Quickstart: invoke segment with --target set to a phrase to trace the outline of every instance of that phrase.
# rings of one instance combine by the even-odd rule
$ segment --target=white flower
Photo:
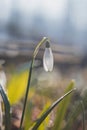
[[[54,62],[52,51],[49,43],[47,40],[46,45],[46,46],[43,58],[43,64],[45,71],[52,71],[53,70],[53,66]]]

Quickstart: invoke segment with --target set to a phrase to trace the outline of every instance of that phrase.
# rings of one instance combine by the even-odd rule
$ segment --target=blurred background
[[[0,55],[2,56],[9,57],[21,55],[28,55],[28,50],[33,50],[32,43],[35,44],[40,41],[43,36],[46,36],[50,38],[54,47],[53,49],[54,53],[63,52],[68,51],[66,52],[72,54],[76,57],[77,56],[81,58],[82,56],[82,58],[87,55],[86,53],[87,45],[86,43],[87,39],[87,15],[86,17],[87,4],[86,0],[57,0],[53,1],[47,0],[49,1],[41,0],[43,1],[37,0],[38,1],[30,0],[17,0],[19,1],[13,0],[2,0],[4,1],[0,1],[0,48]]]
[[[87,46],[86,42],[87,40],[87,17],[86,12],[87,8],[87,4],[86,0],[57,0],[53,1],[47,0],[36,0],[38,1],[30,0],[2,0],[4,1],[0,1],[0,52],[0,57],[1,59],[5,59],[6,63],[3,65],[8,66],[9,66],[9,64],[16,67],[18,63],[19,64],[27,62],[32,58],[32,54],[34,49],[37,44],[44,36],[49,37],[51,44],[52,52],[53,50],[55,64],[54,69],[58,68],[58,71],[63,74],[69,71],[69,78],[70,74],[74,75],[70,77],[74,77],[77,74],[80,79],[82,74],[83,73],[79,74],[76,72],[80,73],[80,71],[84,69],[81,68],[86,68],[87,60]],[[44,49],[44,46],[42,46],[37,57],[39,61],[38,65],[36,65],[42,67],[42,61]],[[59,72],[58,72],[58,75],[62,75]],[[71,69],[73,72],[71,74]]]
[[[49,37],[49,38],[51,42],[51,47],[53,51],[55,66],[54,64],[54,69],[52,73],[45,73],[42,67],[42,59],[44,50],[44,46],[42,46],[37,57],[37,61],[36,59],[35,64],[34,72],[32,80],[32,86],[37,86],[38,94],[39,92],[41,93],[44,89],[43,95],[50,95],[47,97],[54,97],[54,100],[55,99],[63,93],[65,88],[72,79],[75,79],[76,84],[75,84],[81,95],[81,91],[85,90],[87,85],[87,13],[86,15],[87,9],[87,1],[85,0],[57,0],[53,1],[49,0],[4,0],[0,2],[0,59],[4,59],[6,61],[4,65],[3,66],[6,73],[7,79],[7,87],[11,86],[11,84],[16,87],[19,85],[12,82],[12,76],[14,80],[14,73],[19,74],[17,73],[22,72],[25,74],[26,70],[28,70],[29,64],[32,57],[32,54],[34,49],[37,44],[44,36]],[[22,98],[24,90],[23,90],[22,94],[20,95],[16,101]],[[48,94],[49,86],[52,89]],[[37,100],[39,100],[40,97],[37,97]],[[21,81],[24,79],[18,79]],[[55,89],[57,90],[55,93]],[[26,84],[25,82],[24,87]],[[35,101],[38,102],[40,101]]]

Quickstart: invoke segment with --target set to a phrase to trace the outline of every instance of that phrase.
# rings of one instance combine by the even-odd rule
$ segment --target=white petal
[[[54,59],[53,61],[53,56],[51,48],[45,48],[45,50],[43,58],[43,64],[45,71],[52,71],[53,69]]]

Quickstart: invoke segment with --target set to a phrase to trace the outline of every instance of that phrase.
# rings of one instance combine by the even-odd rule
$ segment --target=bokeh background
[[[4,59],[6,61],[2,68],[6,71],[7,81],[7,88],[11,86],[15,87],[15,92],[19,85],[12,82],[14,79],[14,75],[21,77],[19,73],[23,72],[25,79],[27,79],[25,75],[26,70],[28,72],[30,61],[32,57],[33,51],[36,45],[44,36],[49,37],[51,43],[51,47],[53,52],[55,64],[54,62],[54,68],[53,72],[49,73],[44,72],[42,65],[43,54],[44,50],[44,44],[40,49],[36,59],[33,73],[31,86],[35,87],[34,95],[36,91],[40,96],[36,95],[36,101],[32,103],[36,106],[33,112],[37,111],[33,115],[40,112],[42,108],[38,107],[41,106],[40,102],[40,98],[43,99],[43,96],[40,95],[41,94],[52,99],[56,99],[63,94],[64,90],[70,81],[73,79],[75,80],[75,85],[80,95],[86,90],[87,84],[87,13],[86,15],[87,9],[87,0],[54,0],[56,1],[48,0],[4,0],[0,2],[0,59]],[[22,93],[17,99],[12,99],[11,101],[14,105],[14,102],[18,103],[19,99],[23,98],[24,94],[21,89]],[[15,77],[21,82],[24,78]],[[26,83],[23,82],[25,87],[26,89]],[[34,92],[31,92],[31,96],[32,94]],[[50,87],[50,92],[49,90]]]
[[[87,47],[86,43],[87,39],[87,19],[86,12],[87,4],[86,0],[57,0],[53,1],[47,0],[49,1],[39,0],[36,1],[32,0],[17,0],[19,1],[13,0],[2,0],[4,1],[0,1],[0,10],[1,8],[0,15],[0,53],[7,56],[8,54],[10,57],[10,52],[13,48],[13,55],[18,55],[18,53],[24,53],[19,51],[25,51],[27,45],[26,45],[28,42],[28,47],[32,43],[38,42],[43,36],[45,36],[49,37],[52,41],[54,43],[57,45],[73,47],[74,48],[73,52],[79,55],[85,55]],[[24,46],[26,47],[21,50],[21,47],[25,47]],[[60,48],[58,50],[62,51]],[[70,51],[72,52],[72,48]]]
[[[86,17],[87,4],[86,0],[57,0],[53,1],[47,0],[48,1],[42,0],[36,0],[38,1],[30,0],[2,0],[4,1],[0,1],[0,50],[0,57],[1,59],[5,59],[6,63],[3,65],[8,66],[9,66],[9,64],[16,67],[23,62],[27,62],[32,58],[32,54],[34,49],[36,45],[44,36],[49,37],[54,56],[55,65],[54,66],[54,71],[57,67],[58,73],[57,71],[59,82],[61,78],[61,74],[70,73],[64,76],[67,77],[68,75],[70,79],[75,77],[75,80],[77,76],[77,79],[81,81],[85,79],[84,78],[82,79],[84,71],[87,72],[83,69],[86,69],[87,60],[87,42],[86,44],[87,38],[87,15]],[[38,60],[40,60],[37,66],[42,66],[42,62],[43,56],[44,46],[42,46],[37,57]]]

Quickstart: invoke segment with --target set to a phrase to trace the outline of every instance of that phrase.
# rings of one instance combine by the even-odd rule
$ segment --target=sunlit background
[[[5,55],[7,50],[12,49],[16,51],[13,55],[17,55],[21,45],[21,48],[27,41],[29,45],[32,42],[37,42],[44,36],[45,36],[49,37],[52,41],[58,45],[67,45],[71,47],[74,47],[74,53],[83,55],[86,54],[87,44],[86,45],[87,37],[87,14],[86,16],[87,8],[87,1],[85,0],[57,0],[53,1],[47,0],[35,0],[37,1],[31,0],[2,0],[4,1],[0,1],[0,47],[0,53]],[[23,47],[23,51],[26,47],[26,45],[24,49]],[[7,53],[9,55],[10,55],[8,51]]]
[[[33,70],[33,73],[31,86],[36,87],[39,94],[39,96],[36,95],[34,103],[38,109],[37,101],[39,105],[40,99],[40,94],[53,98],[53,100],[60,96],[64,91],[65,88],[72,79],[75,79],[76,84],[75,85],[80,92],[85,90],[87,86],[87,12],[87,0],[0,0],[0,59],[3,59],[7,62],[3,65],[6,72],[7,80],[7,88],[13,86],[12,90],[16,91],[16,87],[20,88],[18,93],[22,87],[19,87],[20,86],[26,85],[25,80],[24,82],[24,77],[20,76],[22,71],[25,78],[27,82],[26,73],[26,69],[28,73],[28,68],[30,64],[30,61],[32,57],[33,51],[36,45],[44,36],[49,37],[54,57],[54,67],[53,72],[49,73],[44,72],[42,65],[42,61],[44,49],[44,44],[41,48],[37,56]],[[12,99],[12,103],[20,99],[24,96],[24,88],[18,97]],[[21,82],[21,85],[18,84]],[[50,87],[50,92],[49,90]],[[33,91],[31,94],[32,95]]]

